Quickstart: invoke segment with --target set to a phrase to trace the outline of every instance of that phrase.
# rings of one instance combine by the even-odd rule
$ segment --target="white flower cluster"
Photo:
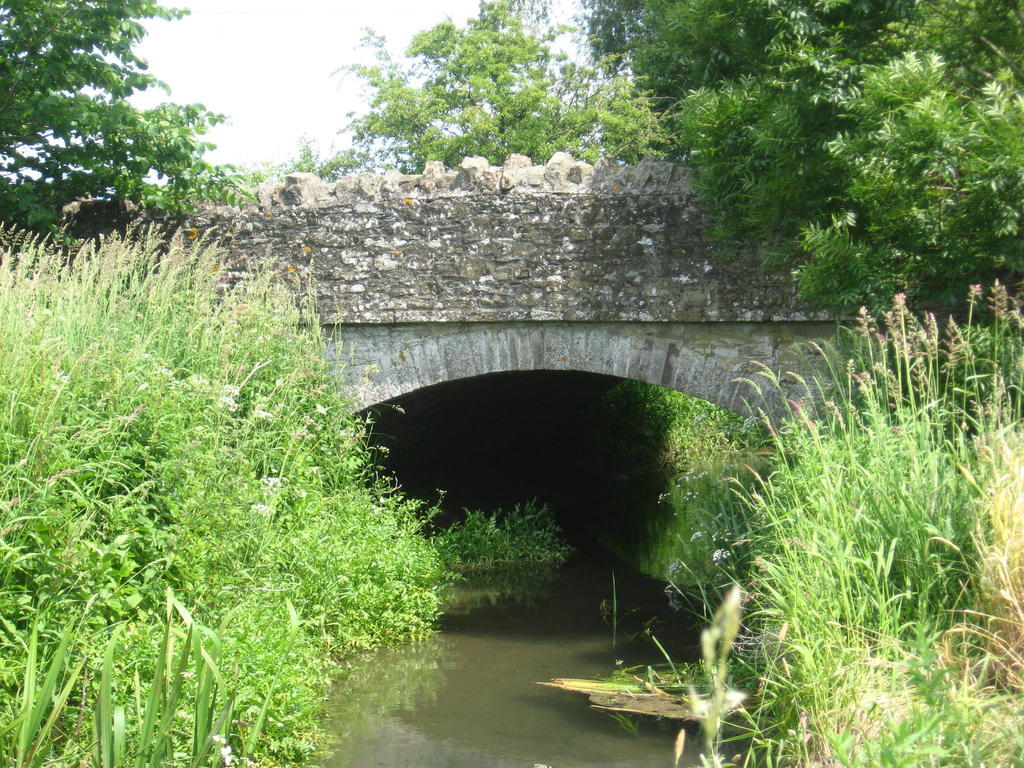
[[[216,734],[211,736],[211,740],[220,746],[219,751],[225,767],[229,767],[235,763],[235,758],[232,753],[232,749],[224,737],[218,734]]]
[[[223,394],[218,400],[218,405],[228,411],[233,413],[237,411],[239,407],[235,399],[240,395],[240,389],[230,385],[225,385],[222,390]]]
[[[232,413],[238,410],[238,404],[232,397],[225,395],[218,398],[218,405],[223,408]]]

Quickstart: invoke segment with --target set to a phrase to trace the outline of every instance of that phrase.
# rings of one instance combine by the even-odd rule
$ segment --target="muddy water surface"
[[[665,661],[650,639],[652,633],[678,659],[693,659],[697,632],[689,619],[672,611],[664,595],[664,584],[610,562],[578,557],[556,571],[531,569],[521,573],[464,582],[455,590],[440,633],[428,641],[394,651],[376,652],[360,659],[341,676],[333,692],[328,728],[333,741],[322,768],[531,768],[539,764],[557,768],[627,768],[672,765],[676,725],[648,720],[629,721],[628,728],[609,715],[589,708],[583,696],[535,685],[555,677],[584,677],[608,674],[617,664],[634,665]],[[696,756],[688,753],[680,765],[696,765]],[[611,572],[615,573],[614,601]]]

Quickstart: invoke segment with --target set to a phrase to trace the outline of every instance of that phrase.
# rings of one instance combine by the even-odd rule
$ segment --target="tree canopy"
[[[56,225],[62,204],[79,197],[115,195],[156,208],[179,208],[195,197],[216,195],[226,190],[227,173],[202,160],[209,146],[198,138],[222,118],[197,105],[165,104],[143,111],[127,101],[132,94],[162,84],[146,71],[146,63],[132,51],[146,33],[140,20],[151,18],[173,19],[181,15],[150,0],[0,0],[0,179],[0,221],[45,231]]]
[[[449,21],[418,33],[405,53],[409,61],[394,61],[380,37],[369,37],[368,44],[376,50],[376,64],[349,67],[367,86],[370,110],[347,127],[363,167],[395,167],[408,172],[419,171],[427,160],[439,160],[452,167],[465,156],[480,155],[497,164],[511,152],[545,159],[559,150],[592,160],[603,153],[624,160],[635,160],[655,150],[665,139],[648,97],[637,89],[630,78],[614,72],[605,60],[592,67],[574,63],[553,45],[562,28],[538,28],[528,23],[505,2],[481,2],[479,15],[460,27]]]
[[[768,257],[781,267],[798,269],[802,294],[822,305],[853,309],[860,303],[883,304],[899,290],[924,303],[944,302],[964,293],[969,283],[1024,273],[1024,49],[1024,17],[1019,0],[585,0],[595,52],[628,51],[628,65],[669,120],[673,154],[695,165],[704,199],[716,214],[722,236],[769,245]]]

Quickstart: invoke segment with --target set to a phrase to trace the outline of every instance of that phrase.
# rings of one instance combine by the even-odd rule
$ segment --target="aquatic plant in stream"
[[[562,563],[572,550],[564,541],[561,530],[547,505],[531,499],[508,510],[495,510],[491,512],[464,510],[464,519],[451,525],[432,538],[432,542],[448,567],[456,571],[469,571],[525,563]]]

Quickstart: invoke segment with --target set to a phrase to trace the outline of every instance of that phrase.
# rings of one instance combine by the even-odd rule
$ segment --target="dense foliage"
[[[420,530],[415,508],[376,483],[359,422],[353,421],[327,365],[313,310],[297,305],[282,276],[256,270],[239,287],[228,284],[219,253],[111,241],[79,253],[69,267],[60,254],[15,240],[0,256],[0,396],[5,405],[0,438],[0,750],[19,705],[18,690],[36,682],[28,650],[34,629],[39,638],[38,660],[55,657],[64,628],[70,628],[67,671],[83,660],[87,670],[56,730],[50,765],[78,765],[91,730],[74,731],[74,721],[94,705],[100,658],[115,634],[109,681],[135,729],[153,677],[154,652],[165,632],[168,588],[197,623],[220,628],[217,636],[199,628],[206,651],[217,656],[220,686],[233,686],[235,717],[252,723],[267,693],[274,692],[258,753],[279,763],[304,760],[314,747],[327,661],[340,651],[373,646],[430,631],[439,603],[440,561]],[[177,703],[169,702],[173,750],[181,751],[188,720],[207,711],[202,691],[187,682]],[[131,749],[149,749],[137,730],[129,731]],[[302,630],[292,637],[289,603]],[[246,745],[231,737],[236,755]]]
[[[54,226],[63,204],[80,197],[114,195],[160,209],[184,206],[196,198],[223,195],[228,190],[226,173],[201,159],[208,146],[198,138],[220,119],[199,105],[164,104],[148,110],[137,109],[127,101],[133,94],[160,85],[132,49],[146,33],[140,20],[151,18],[174,18],[177,14],[149,0],[3,0],[0,4],[0,180],[0,221],[44,231]]]
[[[963,294],[968,283],[1024,272],[1024,96],[1024,12],[1018,2],[972,1],[734,0],[586,0],[595,52],[623,51],[641,86],[651,90],[670,121],[674,153],[696,165],[705,201],[716,212],[721,235],[769,245],[768,255],[778,266],[798,268],[803,296],[823,305],[855,309],[859,303],[885,304],[896,291],[905,291],[913,302],[945,302]]]
[[[461,28],[449,21],[417,34],[406,52],[409,62],[393,61],[379,37],[367,41],[377,52],[377,64],[349,68],[367,85],[370,111],[348,125],[356,151],[354,164],[366,167],[396,167],[407,172],[420,172],[427,160],[439,160],[452,168],[465,157],[479,155],[496,164],[513,152],[544,160],[560,150],[591,161],[602,154],[626,160],[637,160],[661,142],[661,130],[646,96],[635,88],[630,78],[614,73],[607,61],[590,68],[572,62],[553,45],[562,29],[538,29],[526,23],[503,2],[481,2],[479,15]]]
[[[433,543],[446,566],[457,573],[513,566],[562,563],[572,551],[563,538],[562,532],[548,506],[533,499],[508,509],[498,509],[487,512],[480,510],[464,510],[462,518],[446,528],[433,538]]]
[[[732,484],[739,496],[702,534],[722,541],[712,585],[723,588],[738,580],[748,593],[745,633],[738,639],[731,683],[752,695],[741,721],[753,736],[754,755],[770,755],[782,765],[935,766],[1022,765],[1024,744],[1020,729],[1024,659],[1024,469],[1020,431],[1021,395],[1024,384],[1024,315],[1001,287],[991,297],[995,316],[979,323],[980,299],[975,292],[968,302],[974,316],[964,325],[939,326],[933,317],[915,318],[901,299],[878,325],[865,313],[845,344],[823,349],[829,365],[808,387],[802,407],[794,399],[789,415],[773,432],[776,462],[751,489]],[[681,516],[701,500],[674,499]]]

